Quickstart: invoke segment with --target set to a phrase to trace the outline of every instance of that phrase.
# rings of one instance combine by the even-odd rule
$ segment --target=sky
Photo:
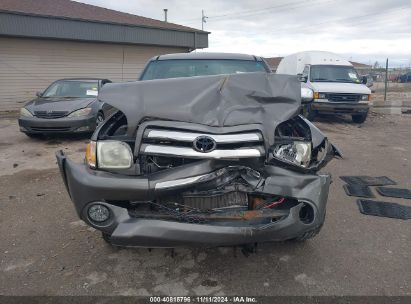
[[[82,2],[155,19],[164,20],[164,8],[168,8],[168,21],[179,24],[201,29],[201,13],[203,9],[207,18],[203,29],[212,33],[209,36],[209,48],[202,51],[247,53],[267,57],[277,57],[308,50],[318,50],[329,51],[340,54],[349,60],[372,64],[378,61],[380,65],[385,65],[385,59],[389,57],[389,67],[411,67],[411,0],[268,0],[103,0],[76,0]]]

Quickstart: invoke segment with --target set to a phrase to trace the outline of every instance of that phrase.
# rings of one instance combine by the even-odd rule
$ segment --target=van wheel
[[[352,117],[352,121],[355,123],[364,123],[367,117],[368,113],[369,112],[362,114],[353,114]]]
[[[310,104],[307,105],[303,105],[302,110],[302,115],[306,118],[311,121],[313,121],[317,115],[317,111],[312,109]]]

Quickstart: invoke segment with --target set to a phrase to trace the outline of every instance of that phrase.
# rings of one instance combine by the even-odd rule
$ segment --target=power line
[[[407,9],[411,7],[411,5],[406,5],[404,6],[390,9],[385,11],[379,12],[370,13],[361,15],[353,16],[345,18],[341,18],[332,20],[328,20],[317,23],[312,23],[304,25],[301,25],[293,27],[282,28],[274,30],[268,31],[263,32],[266,33],[271,33],[275,32],[277,33],[281,31],[291,31],[316,27],[327,24],[334,23],[349,21],[354,20],[351,24],[366,22],[366,20],[358,20],[356,19],[370,17],[376,17],[374,16],[389,14],[396,11],[401,10]],[[226,31],[231,31],[228,29],[226,29]]]
[[[247,14],[255,12],[267,13],[267,10],[270,10],[283,7],[286,7],[298,4],[306,4],[309,2],[315,2],[319,0],[305,0],[303,1],[299,1],[291,3],[286,3],[279,5],[272,6],[258,9],[247,10],[239,11],[227,14],[213,15],[207,16],[211,19],[219,18],[223,17],[227,17],[235,15],[240,15]],[[178,23],[184,23],[190,21],[196,21],[200,18],[192,18],[188,19],[176,21]]]
[[[251,10],[248,12],[245,11],[241,13],[235,13],[225,14],[213,16],[209,17],[212,19],[223,18],[227,19],[226,17],[234,16],[237,17],[243,17],[254,16],[260,14],[271,13],[268,11],[275,9],[280,8],[285,8],[285,10],[297,8],[293,5],[298,5],[300,6],[296,6],[299,7],[305,6],[309,4],[309,2],[319,2],[317,1],[323,2],[319,0],[309,0],[307,1],[300,1],[292,3],[285,3],[285,4],[268,7],[256,10]],[[330,1],[326,1],[326,2],[330,2],[334,0],[328,0]],[[303,4],[304,5],[300,5],[299,4]],[[279,10],[282,11],[284,10]]]
[[[360,15],[345,18],[341,18],[334,20],[328,20],[318,23],[305,25],[292,28],[287,28],[287,30],[293,30],[301,28],[310,28],[332,23],[337,23],[349,21],[354,21],[350,24],[352,25],[356,23],[363,23],[368,21],[366,20],[358,20],[359,18],[374,17],[377,15],[382,15],[389,14],[395,11],[399,10],[403,10],[411,7],[411,5],[407,5],[405,6],[391,9],[387,11],[385,11]],[[374,21],[376,20],[371,20]]]

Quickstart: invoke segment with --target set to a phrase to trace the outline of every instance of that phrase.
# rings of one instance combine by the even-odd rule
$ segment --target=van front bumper
[[[113,245],[139,247],[219,246],[240,245],[261,242],[281,241],[294,238],[317,229],[323,224],[331,176],[295,172],[287,169],[267,165],[264,169],[265,179],[263,184],[259,189],[259,193],[283,196],[298,200],[298,204],[287,210],[271,211],[283,214],[274,221],[263,224],[252,218],[245,218],[235,221],[222,221],[202,223],[191,223],[169,220],[137,217],[130,212],[131,202],[154,201],[157,194],[154,186],[158,181],[154,176],[128,176],[89,169],[85,164],[77,164],[69,160],[61,151],[56,154],[61,173],[68,192],[79,216],[83,220],[89,225],[110,236],[110,241]],[[91,220],[88,215],[88,208],[96,202],[109,208],[110,216],[108,220],[100,224]],[[307,203],[314,212],[313,220],[308,223],[301,221],[300,211]],[[169,180],[176,180],[187,177],[187,175],[179,177],[181,171],[175,170]],[[205,162],[197,169],[212,172],[215,168],[208,167],[209,163]],[[196,187],[193,183],[185,187]],[[160,180],[164,182],[164,175]],[[171,189],[163,191],[177,191]]]
[[[328,114],[366,114],[369,110],[369,103],[354,102],[356,103],[332,102],[321,100],[315,100],[310,105],[311,109],[320,113]]]

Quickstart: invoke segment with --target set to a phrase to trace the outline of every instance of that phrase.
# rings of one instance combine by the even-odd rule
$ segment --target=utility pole
[[[163,9],[164,11],[164,22],[168,22],[167,19],[167,15],[168,9]]]
[[[387,91],[388,75],[388,57],[386,60],[385,78],[385,82],[384,97],[384,103],[386,100],[387,95]]]
[[[208,17],[204,15],[204,10],[202,10],[202,30],[204,30],[204,23],[206,23],[206,20]]]

